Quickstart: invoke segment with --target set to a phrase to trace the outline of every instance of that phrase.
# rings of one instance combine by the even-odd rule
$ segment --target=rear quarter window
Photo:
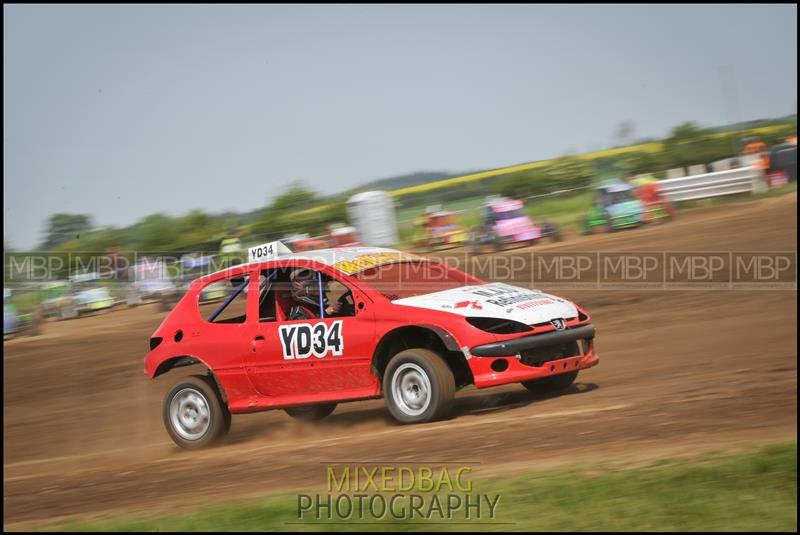
[[[248,278],[225,279],[205,285],[198,293],[198,302],[200,314],[205,321],[212,323],[244,323],[246,318],[247,304],[247,299],[249,284]]]

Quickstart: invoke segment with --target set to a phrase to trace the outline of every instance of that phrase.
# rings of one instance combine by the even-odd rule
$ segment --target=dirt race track
[[[632,462],[656,457],[735,448],[742,444],[796,438],[797,394],[797,289],[644,289],[550,288],[545,284],[536,286],[576,301],[588,310],[598,331],[596,343],[601,365],[581,373],[572,389],[558,396],[536,397],[517,384],[488,390],[465,389],[459,394],[453,419],[421,426],[396,426],[379,400],[340,405],[333,415],[319,424],[296,423],[281,411],[234,417],[231,433],[221,446],[198,452],[185,452],[174,446],[161,426],[161,397],[178,376],[176,371],[149,382],[141,371],[149,336],[164,316],[152,305],[77,320],[46,323],[42,335],[4,342],[4,526],[25,526],[28,522],[111,513],[149,514],[201,507],[210,502],[324,484],[324,462],[379,461],[434,463],[459,461],[477,463],[476,476],[594,459]],[[691,210],[670,224],[590,237],[571,236],[563,243],[536,246],[536,251],[603,252],[647,251],[790,252],[796,256],[797,196],[793,194],[759,201]],[[528,249],[503,254],[529,256]]]

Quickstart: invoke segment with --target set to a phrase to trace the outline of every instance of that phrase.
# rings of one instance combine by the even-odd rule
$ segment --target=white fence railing
[[[662,194],[671,202],[691,200],[758,191],[764,188],[763,180],[759,171],[751,167],[744,167],[730,170],[663,180],[658,182]]]

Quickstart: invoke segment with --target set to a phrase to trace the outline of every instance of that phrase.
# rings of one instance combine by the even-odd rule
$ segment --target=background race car
[[[415,234],[414,241],[417,248],[428,250],[443,249],[454,247],[464,244],[468,241],[468,232],[456,212],[441,209],[440,205],[429,207],[415,222]]]
[[[49,281],[42,284],[39,289],[41,314],[44,318],[71,319],[77,317],[77,309],[75,305],[75,298],[70,281]]]
[[[282,241],[294,251],[301,252],[323,249],[323,248],[327,247],[327,241],[322,237],[312,237],[307,233],[302,233],[286,236]]]
[[[213,256],[199,255],[184,255],[181,259],[181,273],[179,279],[179,287],[178,291],[182,295],[188,290],[190,285],[193,280],[214,271],[215,263]],[[210,285],[204,288],[201,292],[199,296],[200,303],[205,303],[218,301],[224,298],[228,293],[228,287],[221,284],[219,285]]]
[[[491,196],[486,201],[481,209],[482,222],[472,229],[469,242],[471,251],[475,253],[481,252],[484,246],[488,246],[494,251],[499,251],[510,245],[518,244],[527,245],[532,245],[542,238],[549,238],[555,241],[561,241],[561,231],[557,224],[550,222],[535,223],[524,211],[523,201],[507,199],[503,197]]]
[[[617,180],[605,182],[596,188],[596,196],[594,204],[590,211],[583,219],[580,225],[583,234],[589,234],[598,228],[610,232],[620,229],[639,226],[643,223],[645,215],[645,208],[643,203],[634,196],[634,186],[621,181]]]
[[[129,269],[129,285],[126,297],[126,303],[128,307],[134,307],[149,301],[157,301],[162,310],[168,310],[176,301],[179,295],[178,289],[168,275],[167,267],[162,260],[155,260],[148,259],[137,262]]]
[[[646,175],[631,180],[631,183],[634,187],[634,194],[636,198],[640,200],[644,207],[644,211],[642,219],[644,223],[664,222],[675,218],[676,214],[674,207],[671,202],[662,195],[657,180],[651,175]]]
[[[10,336],[21,334],[32,336],[38,335],[40,331],[40,313],[36,310],[26,313],[20,313],[19,309],[12,299],[14,293],[9,289],[4,287],[4,338]]]
[[[351,226],[335,225],[330,225],[328,232],[328,247],[344,247],[359,246],[360,242],[356,228]]]
[[[111,310],[114,306],[115,302],[108,289],[104,287],[92,287],[77,292],[74,298],[74,305],[78,316],[90,313]]]

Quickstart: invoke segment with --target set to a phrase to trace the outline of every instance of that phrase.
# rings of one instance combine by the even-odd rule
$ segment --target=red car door
[[[276,404],[289,404],[374,396],[380,391],[377,378],[369,372],[375,343],[374,317],[369,299],[358,290],[334,279],[333,283],[342,284],[342,289],[351,291],[354,304],[353,315],[326,317],[316,317],[309,319],[285,320],[291,298],[287,294],[287,285],[277,280],[268,292],[265,285],[261,288],[259,321],[253,332],[253,347],[246,360],[246,369],[251,381],[260,394],[274,398]],[[261,272],[262,285],[270,273]]]
[[[246,398],[252,393],[247,389],[247,380],[243,375],[242,364],[252,351],[252,334],[257,319],[250,311],[257,306],[257,281],[252,280],[252,270],[244,270],[224,278],[215,278],[206,284],[210,285],[225,282],[227,289],[226,298],[219,302],[198,304],[199,319],[190,332],[185,333],[186,350],[188,354],[194,354],[205,360],[214,362],[214,372],[223,384],[235,391],[226,392],[231,400]]]

